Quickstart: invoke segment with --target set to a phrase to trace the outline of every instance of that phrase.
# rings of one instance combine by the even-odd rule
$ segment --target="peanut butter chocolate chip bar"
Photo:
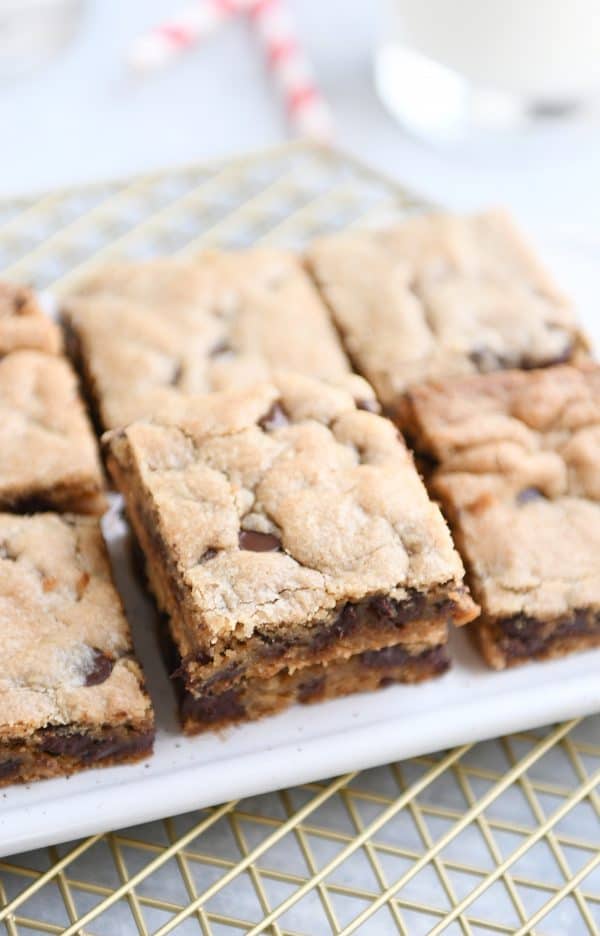
[[[175,677],[179,690],[181,720],[185,734],[193,734],[271,715],[295,703],[310,704],[359,692],[372,691],[399,683],[417,683],[442,674],[448,670],[450,661],[444,644],[418,651],[396,644],[379,650],[367,651],[321,665],[313,665],[296,669],[286,668],[265,679],[254,677],[241,679],[229,689],[208,689],[197,696],[186,690],[180,677]]]
[[[307,263],[327,302],[347,350],[357,370],[370,381],[388,413],[402,423],[406,390],[428,379],[439,379],[501,369],[541,367],[570,361],[585,355],[586,341],[576,326],[570,306],[505,214],[494,211],[470,217],[434,214],[416,216],[388,230],[351,232],[318,239],[308,250]]]
[[[430,462],[429,491],[441,500],[468,571],[471,589],[483,612],[476,626],[483,655],[490,665],[499,669],[532,659],[560,656],[576,650],[600,645],[600,368],[589,364],[580,370],[569,366],[528,372],[514,371],[441,382],[417,388],[410,394],[412,430],[418,448]]]
[[[463,569],[439,509],[429,500],[406,447],[391,422],[356,407],[351,394],[318,381],[289,373],[244,391],[211,394],[190,403],[186,418],[176,424],[151,421],[136,423],[106,436],[107,464],[122,495],[145,560],[147,576],[161,611],[167,615],[169,635],[177,655],[177,674],[185,685],[184,724],[187,731],[202,730],[213,723],[254,717],[311,694],[303,683],[321,679],[324,695],[353,691],[391,679],[415,679],[415,658],[421,678],[444,669],[448,622],[464,624],[477,612],[463,584]],[[365,654],[396,647],[397,655],[372,666]]]
[[[70,346],[100,427],[115,428],[147,415],[169,416],[187,395],[250,385],[267,378],[274,367],[293,370],[347,387],[366,407],[377,409],[372,389],[351,370],[327,311],[311,281],[294,255],[283,251],[255,249],[237,253],[206,252],[191,261],[160,259],[139,263],[126,263],[104,267],[80,285],[63,311]]]
[[[6,281],[0,281],[0,357],[18,349],[33,349],[53,354],[60,353],[62,346],[61,332],[57,324],[44,314],[33,292],[25,287],[16,285]]]
[[[2,667],[0,671],[0,785],[68,774],[86,767],[138,760],[151,752],[154,731],[151,704],[145,691],[141,669],[132,654],[131,637],[118,594],[115,589],[99,524],[95,519],[47,513],[31,516],[0,514],[0,641],[2,645]]]
[[[14,351],[0,359],[0,510],[32,512],[42,509],[96,514],[104,511],[103,479],[95,438],[78,394],[77,379],[68,361],[60,357],[36,351]]]

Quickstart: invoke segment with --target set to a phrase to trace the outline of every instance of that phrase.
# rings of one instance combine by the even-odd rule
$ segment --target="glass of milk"
[[[377,52],[375,70],[377,88],[385,105],[407,128],[422,136],[439,141],[456,141],[475,136],[519,128],[581,112],[596,101],[600,87],[600,0],[388,0],[389,10],[384,39]]]

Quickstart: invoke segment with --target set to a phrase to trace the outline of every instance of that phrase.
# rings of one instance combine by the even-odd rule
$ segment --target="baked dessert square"
[[[102,513],[105,507],[103,480],[96,440],[79,396],[77,379],[67,359],[36,351],[15,351],[0,359],[0,510],[31,512],[48,509],[89,514]]]
[[[484,657],[491,666],[499,669],[532,659],[561,656],[572,651],[600,645],[600,368],[590,364],[581,369],[565,366],[528,372],[513,371],[440,382],[411,391],[411,427],[418,449],[429,464],[428,485],[433,496],[440,499],[467,569],[469,585],[483,612],[475,625]]]
[[[0,785],[68,774],[83,768],[141,759],[151,752],[154,732],[153,715],[140,667],[133,655],[130,632],[119,597],[112,582],[108,557],[97,519],[47,513],[30,516],[0,514],[0,640],[2,647],[2,667],[0,673]]]
[[[5,281],[0,281],[0,356],[18,349],[33,349],[53,354],[61,353],[62,345],[62,338],[59,326],[46,315],[41,308],[34,293],[28,288]]]
[[[377,408],[372,389],[351,370],[328,313],[316,289],[297,257],[282,250],[253,249],[241,252],[206,251],[194,260],[157,259],[139,263],[123,263],[100,268],[77,287],[76,293],[67,299],[63,313],[70,348],[100,428],[115,428],[146,416],[170,415],[186,396],[244,386],[268,379],[273,368],[289,369],[348,387],[368,407]]]
[[[250,389],[212,394],[190,400],[187,415],[174,422],[141,421],[105,436],[108,469],[120,491],[143,555],[150,586],[168,622],[168,636],[174,647],[176,671],[185,687],[184,723],[187,730],[202,730],[211,720],[201,714],[217,706],[219,722],[253,717],[267,703],[266,684],[275,678],[274,705],[279,707],[295,697],[301,683],[316,678],[311,670],[393,647],[398,649],[388,675],[382,661],[378,680],[426,677],[444,668],[448,623],[467,623],[477,610],[463,584],[463,568],[438,507],[430,501],[410,455],[392,422],[356,407],[351,394],[319,381],[287,373]],[[341,679],[346,692],[361,688],[361,679]],[[369,657],[359,672],[364,680]],[[306,667],[306,678],[295,674]]]
[[[348,353],[359,373],[370,381],[387,412],[402,424],[406,390],[424,381],[506,369],[531,369],[572,361],[584,356],[588,344],[576,324],[571,307],[505,212],[491,211],[469,217],[437,213],[417,215],[389,229],[354,231],[318,239],[307,251],[307,263],[328,305]]]

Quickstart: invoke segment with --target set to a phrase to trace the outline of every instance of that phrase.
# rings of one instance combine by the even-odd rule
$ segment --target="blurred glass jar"
[[[0,76],[9,77],[27,72],[41,64],[59,51],[72,37],[79,20],[81,8],[81,0],[0,0]]]
[[[388,0],[389,13],[384,39],[377,52],[375,70],[378,91],[387,108],[410,130],[429,139],[451,141],[531,125],[544,119],[562,117],[593,101],[600,88],[600,0]]]

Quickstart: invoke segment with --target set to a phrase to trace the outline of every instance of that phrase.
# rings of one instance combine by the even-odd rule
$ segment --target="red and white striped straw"
[[[242,10],[243,0],[204,0],[190,5],[170,20],[158,26],[135,40],[128,54],[128,62],[132,68],[141,71],[149,71],[166,65],[183,51],[209,36],[228,18]]]
[[[249,14],[264,44],[269,70],[281,88],[290,124],[302,135],[328,142],[333,137],[333,125],[329,109],[316,83],[310,63],[298,39],[296,29],[285,4],[280,0],[245,0]]]
[[[182,52],[211,35],[225,21],[236,14],[247,12],[264,46],[269,72],[280,87],[290,125],[301,135],[329,142],[333,135],[333,126],[329,109],[316,83],[310,63],[298,39],[296,30],[286,5],[282,0],[204,0],[189,6],[178,15],[135,40],[128,56],[129,64],[137,70],[146,71],[166,65]]]

